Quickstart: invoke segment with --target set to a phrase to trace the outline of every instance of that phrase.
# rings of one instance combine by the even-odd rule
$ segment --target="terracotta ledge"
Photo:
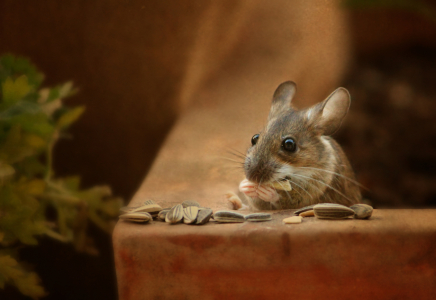
[[[306,217],[301,225],[283,225],[281,221],[290,211],[275,212],[273,221],[260,223],[219,224],[212,222],[203,226],[171,225],[160,222],[144,225],[119,223],[114,234],[115,255],[120,299],[291,299],[295,297],[302,299],[432,299],[436,294],[436,210],[375,210],[371,220],[323,220]]]

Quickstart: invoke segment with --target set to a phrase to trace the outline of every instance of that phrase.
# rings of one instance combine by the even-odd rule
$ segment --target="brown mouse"
[[[274,94],[267,124],[263,131],[253,136],[251,140],[252,145],[247,152],[244,164],[246,179],[240,184],[240,190],[246,194],[251,208],[264,209],[287,209],[298,208],[317,203],[337,203],[349,206],[361,202],[361,195],[359,185],[355,180],[354,173],[346,156],[337,142],[330,136],[337,131],[348,111],[351,102],[349,92],[344,88],[338,88],[324,101],[306,109],[298,110],[292,106],[292,100],[296,90],[296,83],[288,81],[281,84],[276,90]],[[290,183],[291,190],[272,188],[283,183]]]

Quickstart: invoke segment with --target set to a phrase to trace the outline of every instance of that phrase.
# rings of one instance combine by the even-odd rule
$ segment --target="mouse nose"
[[[265,162],[262,160],[258,160],[250,159],[248,158],[245,162],[244,167],[246,178],[250,181],[256,183],[268,182],[273,176],[274,171],[274,167],[271,163],[267,162]]]

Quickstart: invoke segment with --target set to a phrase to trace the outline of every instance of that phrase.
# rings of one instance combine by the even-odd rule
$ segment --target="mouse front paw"
[[[257,196],[257,192],[256,191],[258,187],[258,185],[246,179],[245,179],[240,183],[239,188],[239,190],[246,195],[252,198]]]
[[[268,186],[264,186],[260,185],[259,187],[258,185],[257,193],[258,197],[264,201],[269,202],[274,202],[278,201],[280,197],[279,195],[274,188]]]
[[[258,197],[259,198],[264,201],[269,202],[274,202],[278,201],[280,197],[279,195],[274,188],[269,186],[259,185],[248,180],[249,179],[245,179],[240,183],[239,188],[239,190],[246,195],[252,198]]]

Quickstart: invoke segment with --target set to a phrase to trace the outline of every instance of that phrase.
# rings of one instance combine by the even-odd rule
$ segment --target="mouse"
[[[354,172],[344,152],[340,146],[331,136],[338,130],[350,107],[351,98],[347,89],[341,87],[332,92],[325,100],[305,109],[300,110],[294,107],[292,101],[297,90],[297,85],[291,81],[286,81],[278,86],[274,93],[270,110],[265,128],[251,137],[251,144],[246,153],[243,165],[245,179],[240,182],[239,189],[246,197],[249,207],[253,209],[264,210],[294,209],[319,203],[336,203],[348,206],[362,202],[360,184],[356,181]],[[241,204],[235,204],[233,195],[229,195],[235,209],[242,208]]]

